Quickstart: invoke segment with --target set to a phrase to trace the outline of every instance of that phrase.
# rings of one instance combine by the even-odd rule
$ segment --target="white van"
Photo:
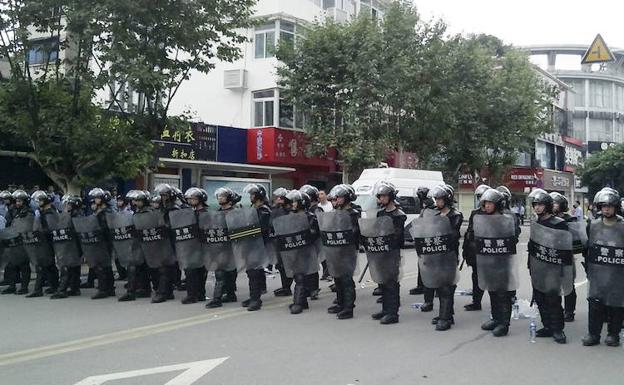
[[[392,168],[376,168],[374,169],[365,169],[357,180],[352,184],[355,190],[357,197],[355,203],[361,206],[364,214],[365,212],[377,209],[377,201],[373,190],[377,182],[382,181],[386,181],[391,183],[398,189],[398,195],[397,199],[401,205],[402,209],[407,215],[405,237],[406,240],[411,241],[412,239],[409,233],[409,225],[420,212],[420,205],[417,198],[417,189],[420,187],[426,187],[430,189],[439,185],[444,184],[442,173],[438,171]]]

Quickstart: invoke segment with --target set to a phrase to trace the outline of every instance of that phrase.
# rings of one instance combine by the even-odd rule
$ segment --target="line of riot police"
[[[215,283],[207,309],[238,301],[236,284],[238,273],[247,273],[250,297],[240,303],[250,311],[260,311],[267,288],[265,268],[275,265],[279,272],[282,286],[273,293],[277,296],[292,296],[290,314],[299,314],[311,307],[307,299],[316,299],[319,292],[319,266],[323,263],[333,280],[336,299],[326,311],[340,319],[353,319],[356,296],[354,277],[359,247],[365,250],[371,277],[378,285],[382,309],[371,317],[385,325],[399,322],[400,292],[405,215],[396,201],[397,189],[390,183],[381,181],[374,187],[379,209],[365,213],[354,203],[356,196],[353,187],[340,183],[327,194],[335,210],[326,213],[319,205],[319,190],[308,184],[295,191],[279,188],[273,192],[274,204],[271,208],[266,189],[260,184],[248,184],[241,195],[226,187],[215,190],[218,210],[208,210],[208,192],[195,186],[183,193],[168,184],[157,185],[153,194],[135,189],[125,195],[133,210],[112,211],[106,191],[95,187],[88,194],[93,214],[82,216],[80,197],[69,195],[63,198],[64,211],[59,213],[52,207],[50,197],[41,190],[29,195],[19,190],[10,195],[13,203],[9,226],[0,232],[3,250],[2,259],[20,273],[21,281],[14,280],[2,293],[27,294],[32,265],[36,270],[34,290],[26,297],[39,297],[46,293],[54,299],[80,295],[80,268],[83,257],[99,283],[93,299],[115,296],[113,258],[127,271],[126,292],[118,301],[129,301],[149,296],[154,304],[174,299],[174,288],[184,270],[187,292],[181,303],[190,304],[205,301],[207,272],[214,272]],[[528,248],[528,264],[534,296],[544,327],[536,332],[538,337],[551,337],[558,343],[565,343],[564,323],[573,321],[576,303],[574,254],[583,254],[589,285],[589,334],[582,340],[586,346],[598,344],[603,322],[609,323],[606,344],[617,347],[624,316],[624,220],[617,214],[622,200],[616,190],[605,188],[595,195],[594,203],[602,213],[587,226],[568,215],[565,196],[536,189],[529,195],[536,217],[532,220]],[[519,286],[517,245],[520,232],[519,220],[509,209],[511,193],[504,185],[495,189],[480,185],[475,192],[480,206],[470,214],[462,248],[463,260],[472,268],[473,302],[464,308],[468,311],[481,310],[482,293],[489,292],[492,318],[480,327],[498,337],[508,335],[513,303]],[[426,295],[421,311],[431,311],[436,293],[439,300],[439,314],[432,321],[438,331],[449,330],[454,323],[454,294],[459,278],[459,243],[463,216],[454,206],[454,189],[448,185],[439,185],[429,191],[418,189],[423,211],[409,226],[418,258],[419,286],[409,293]],[[37,203],[40,213],[37,217],[29,208],[30,199]]]

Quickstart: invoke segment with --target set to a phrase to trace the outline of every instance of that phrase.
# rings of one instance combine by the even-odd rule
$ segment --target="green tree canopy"
[[[624,191],[624,144],[619,144],[603,151],[591,155],[586,161],[584,166],[581,170],[582,181],[584,185],[588,186],[589,194],[593,195],[603,187],[610,186],[623,193]]]

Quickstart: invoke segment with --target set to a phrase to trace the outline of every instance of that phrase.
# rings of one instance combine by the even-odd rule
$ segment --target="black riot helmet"
[[[220,187],[222,188],[218,188],[215,192],[215,196],[218,201],[219,197],[225,197],[227,203],[229,203],[233,205],[241,201],[241,196],[231,189],[227,187]]]
[[[557,203],[558,209],[557,213],[565,213],[567,212],[569,208],[569,204],[567,198],[563,195],[557,192],[552,192],[549,194],[553,200],[553,203]],[[553,208],[554,210],[554,205]]]
[[[48,204],[52,203],[52,199],[45,191],[39,190],[34,192],[33,193],[30,198],[33,201],[39,206],[37,207],[43,207]]]
[[[310,198],[311,202],[318,202],[319,191],[317,187],[307,184],[300,187],[299,191],[306,193]]]
[[[444,201],[446,206],[449,207],[453,204],[453,195],[451,191],[445,186],[436,186],[431,190],[430,190],[429,194],[434,200],[437,199],[443,199]]]
[[[616,210],[620,208],[621,203],[621,199],[619,193],[615,190],[610,188],[608,189],[604,189],[598,192],[594,197],[594,205],[600,210],[604,206],[612,206],[616,208]]]
[[[285,188],[284,187],[280,187],[273,191],[273,196],[277,198],[285,198],[289,191]]]
[[[246,185],[244,189],[243,188],[243,193],[251,195],[250,196],[250,200],[254,203],[258,200],[265,201],[267,200],[267,194],[266,190],[263,185],[257,184],[252,183],[247,185]]]
[[[171,185],[164,183],[162,183],[155,186],[154,191],[154,195],[157,195],[161,197],[161,202],[162,200],[162,196],[168,197],[168,201],[171,201],[175,196],[176,192]]]
[[[510,190],[506,186],[502,185],[496,188],[497,191],[501,192],[504,198],[504,200],[503,204],[504,208],[509,209],[512,195]]]
[[[430,190],[429,188],[422,186],[417,188],[417,196],[421,203],[425,201],[427,198],[429,194]]]
[[[296,202],[299,209],[308,210],[310,206],[310,197],[305,193],[298,190],[292,190],[287,194],[286,199],[293,203],[295,203]],[[295,211],[294,208],[293,211]]]
[[[491,188],[490,186],[483,184],[478,186],[477,186],[475,190],[475,197],[480,201],[482,196],[485,192]]]
[[[77,210],[82,208],[83,202],[82,198],[80,196],[71,194],[65,194],[62,199],[62,203],[65,207],[70,209],[72,211]]]
[[[336,199],[340,197],[344,198],[346,204],[352,201],[353,195],[352,191],[349,189],[347,185],[343,184],[340,184],[333,187],[328,195],[332,199]]]
[[[552,197],[545,191],[541,189],[537,189],[529,195],[529,200],[530,198],[533,208],[535,205],[542,204],[545,206],[545,211],[552,214],[553,210],[553,204],[554,202]]]
[[[92,203],[96,198],[100,198],[103,204],[107,205],[109,204],[110,194],[106,192],[106,191],[100,188],[94,188],[89,191],[88,196],[89,199]]]
[[[491,202],[495,204],[497,209],[500,210],[502,209],[502,205],[504,198],[503,194],[497,190],[495,189],[490,188],[488,189],[482,193],[480,200],[480,204],[483,205],[487,202]]]
[[[19,189],[21,190],[17,190],[12,193],[12,196],[15,201],[21,201],[24,206],[27,206],[30,202],[30,197],[28,193],[23,190]]]
[[[184,197],[188,203],[189,202],[191,198],[195,198],[199,200],[202,204],[206,204],[207,200],[208,200],[208,196],[207,192],[203,189],[196,187],[191,187],[184,193]]]
[[[0,192],[0,199],[2,199],[5,203],[7,202],[12,203],[14,200],[12,194],[8,190],[4,190]]]
[[[389,197],[389,201],[394,201],[396,198],[398,192],[394,185],[392,183],[383,181],[383,182],[378,183],[375,190],[375,195],[379,200],[380,196],[385,195]]]

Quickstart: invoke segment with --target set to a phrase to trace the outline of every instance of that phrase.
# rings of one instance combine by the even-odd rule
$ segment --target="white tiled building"
[[[339,21],[345,21],[361,13],[367,13],[374,17],[381,17],[389,0],[258,0],[253,18],[265,21],[260,25],[244,32],[250,41],[242,46],[242,58],[234,63],[220,63],[208,74],[194,73],[189,81],[184,82],[172,104],[172,114],[177,114],[187,110],[193,111],[199,120],[212,124],[244,128],[257,127],[275,127],[291,129],[301,128],[301,121],[292,107],[280,101],[280,92],[277,86],[276,68],[278,61],[274,56],[274,49],[280,41],[300,39],[304,28],[325,17],[331,17]]]

